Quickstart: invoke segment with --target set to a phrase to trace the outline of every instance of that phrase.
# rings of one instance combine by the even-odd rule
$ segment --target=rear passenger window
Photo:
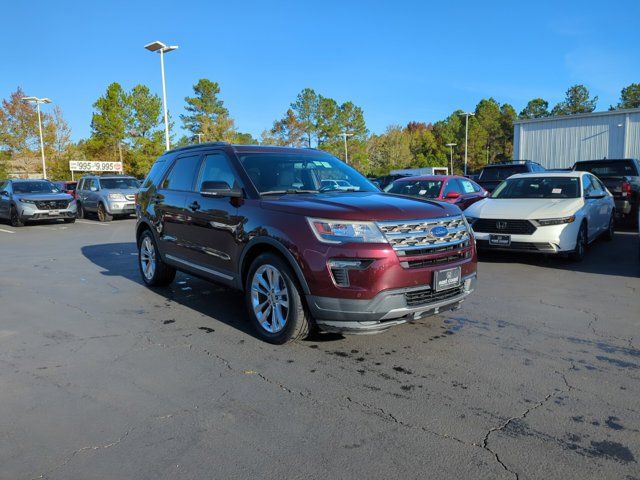
[[[199,163],[200,155],[184,156],[177,159],[168,175],[164,180],[162,184],[163,189],[187,191],[192,191],[197,169]]]

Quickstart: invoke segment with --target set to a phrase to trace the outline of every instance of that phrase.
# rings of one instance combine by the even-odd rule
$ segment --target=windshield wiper
[[[292,189],[288,189],[284,190],[273,190],[259,193],[262,195],[272,195],[293,194],[316,193],[319,191],[315,190],[293,189]]]
[[[321,189],[320,191],[321,193],[338,191],[345,192],[357,192],[364,191],[357,187],[342,187],[338,188],[331,188]]]

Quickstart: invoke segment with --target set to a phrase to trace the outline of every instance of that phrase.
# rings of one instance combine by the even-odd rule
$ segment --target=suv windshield
[[[379,190],[363,176],[355,170],[336,158],[329,155],[308,155],[297,153],[248,153],[240,155],[240,161],[260,194],[301,193],[309,193],[335,191],[375,192]]]
[[[526,166],[522,165],[511,165],[508,166],[485,167],[482,171],[479,178],[480,181],[499,181],[504,180],[515,174],[527,172]]]
[[[13,183],[13,192],[16,193],[28,194],[29,193],[58,193],[59,191],[52,182],[42,181],[29,181],[27,182],[17,182]]]
[[[417,181],[413,181],[399,180],[389,185],[384,192],[413,196],[428,198],[438,198],[442,185],[442,181],[431,180]]]
[[[613,160],[602,160],[604,161],[590,162],[577,162],[575,166],[575,170],[580,171],[589,172],[599,177],[628,176],[637,176],[638,174],[632,161],[630,160],[619,161]]]
[[[579,177],[521,177],[507,180],[501,183],[493,193],[490,198],[499,199],[538,198],[578,198],[580,195],[580,186]]]
[[[104,178],[100,180],[101,188],[106,189],[139,189],[139,184],[137,180],[133,178]]]

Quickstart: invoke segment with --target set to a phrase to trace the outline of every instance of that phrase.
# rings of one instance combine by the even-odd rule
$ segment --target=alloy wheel
[[[289,293],[284,278],[276,268],[267,264],[259,267],[254,274],[251,283],[251,304],[255,315],[259,323],[264,330],[270,333],[278,333],[285,327],[289,311]]]
[[[155,273],[156,267],[156,255],[155,248],[150,237],[149,236],[145,236],[142,241],[140,248],[140,262],[142,269],[143,274],[146,280],[151,281]]]

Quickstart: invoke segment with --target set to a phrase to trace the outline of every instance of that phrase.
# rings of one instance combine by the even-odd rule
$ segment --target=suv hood
[[[262,206],[268,209],[301,215],[329,219],[363,221],[409,220],[443,217],[462,213],[458,207],[442,202],[429,201],[402,196],[377,192],[328,192],[309,194],[292,194],[263,198]]]
[[[14,193],[13,196],[18,199],[25,199],[35,201],[65,200],[70,201],[74,199],[71,195],[64,193]]]
[[[138,189],[103,189],[100,191],[109,194],[114,193],[118,193],[126,196],[127,195],[135,195],[138,191]]]
[[[572,215],[576,213],[583,205],[583,198],[557,199],[497,199],[487,198],[472,205],[464,211],[466,216],[477,218],[510,219],[532,219],[555,218]]]

